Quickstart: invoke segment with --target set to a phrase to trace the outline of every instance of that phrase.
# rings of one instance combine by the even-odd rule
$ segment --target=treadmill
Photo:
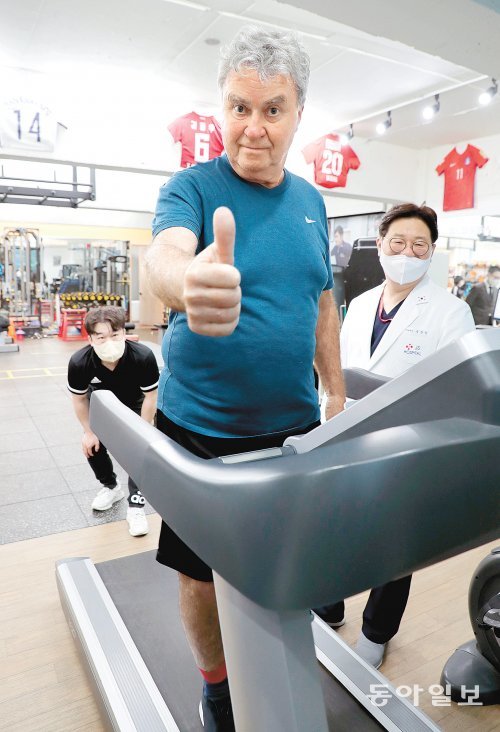
[[[341,414],[306,435],[287,438],[283,447],[209,460],[196,458],[122,405],[109,391],[92,394],[90,425],[168,523],[213,569],[237,732],[315,732],[380,729],[410,731],[439,729],[426,715],[399,696],[382,674],[364,662],[316,615],[311,623],[310,608],[340,600],[500,537],[500,503],[498,491],[498,455],[500,451],[500,329],[471,332],[405,372],[370,392],[370,374],[350,373],[346,382],[367,395]],[[176,573],[156,564],[153,551],[94,566],[88,558],[68,558],[57,562],[56,573],[62,604],[93,681],[110,729],[145,732],[203,730],[196,714],[202,685],[181,629],[177,611]]]

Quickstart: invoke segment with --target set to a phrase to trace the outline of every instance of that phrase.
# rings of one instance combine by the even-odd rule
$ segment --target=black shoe
[[[334,605],[314,609],[313,612],[322,620],[326,623],[332,628],[336,629],[344,625],[345,621],[343,610],[338,611],[340,610]]]
[[[231,702],[231,698],[228,696],[215,700],[203,696],[199,706],[199,713],[202,724],[206,732],[235,732],[235,727]]]

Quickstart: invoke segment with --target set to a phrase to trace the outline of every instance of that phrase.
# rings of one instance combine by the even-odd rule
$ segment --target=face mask
[[[498,288],[500,287],[500,279],[492,278],[488,278],[489,287]]]
[[[119,360],[123,356],[125,349],[125,338],[117,341],[110,340],[98,345],[92,344],[95,352],[102,361],[112,363]]]
[[[386,255],[380,248],[379,253],[381,265],[387,278],[398,284],[403,285],[420,279],[425,275],[430,265],[431,258],[425,259],[419,259],[415,257],[409,257],[403,254],[397,255]]]

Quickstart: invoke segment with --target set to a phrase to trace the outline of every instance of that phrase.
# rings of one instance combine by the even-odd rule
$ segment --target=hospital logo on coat
[[[421,357],[422,355],[421,351],[420,350],[420,346],[414,346],[410,343],[405,345],[404,350],[404,354],[407,355]]]

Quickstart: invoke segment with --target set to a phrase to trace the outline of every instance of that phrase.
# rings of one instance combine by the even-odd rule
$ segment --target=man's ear
[[[304,107],[302,106],[298,111],[298,115],[296,129],[297,130],[299,126],[301,119]]]

